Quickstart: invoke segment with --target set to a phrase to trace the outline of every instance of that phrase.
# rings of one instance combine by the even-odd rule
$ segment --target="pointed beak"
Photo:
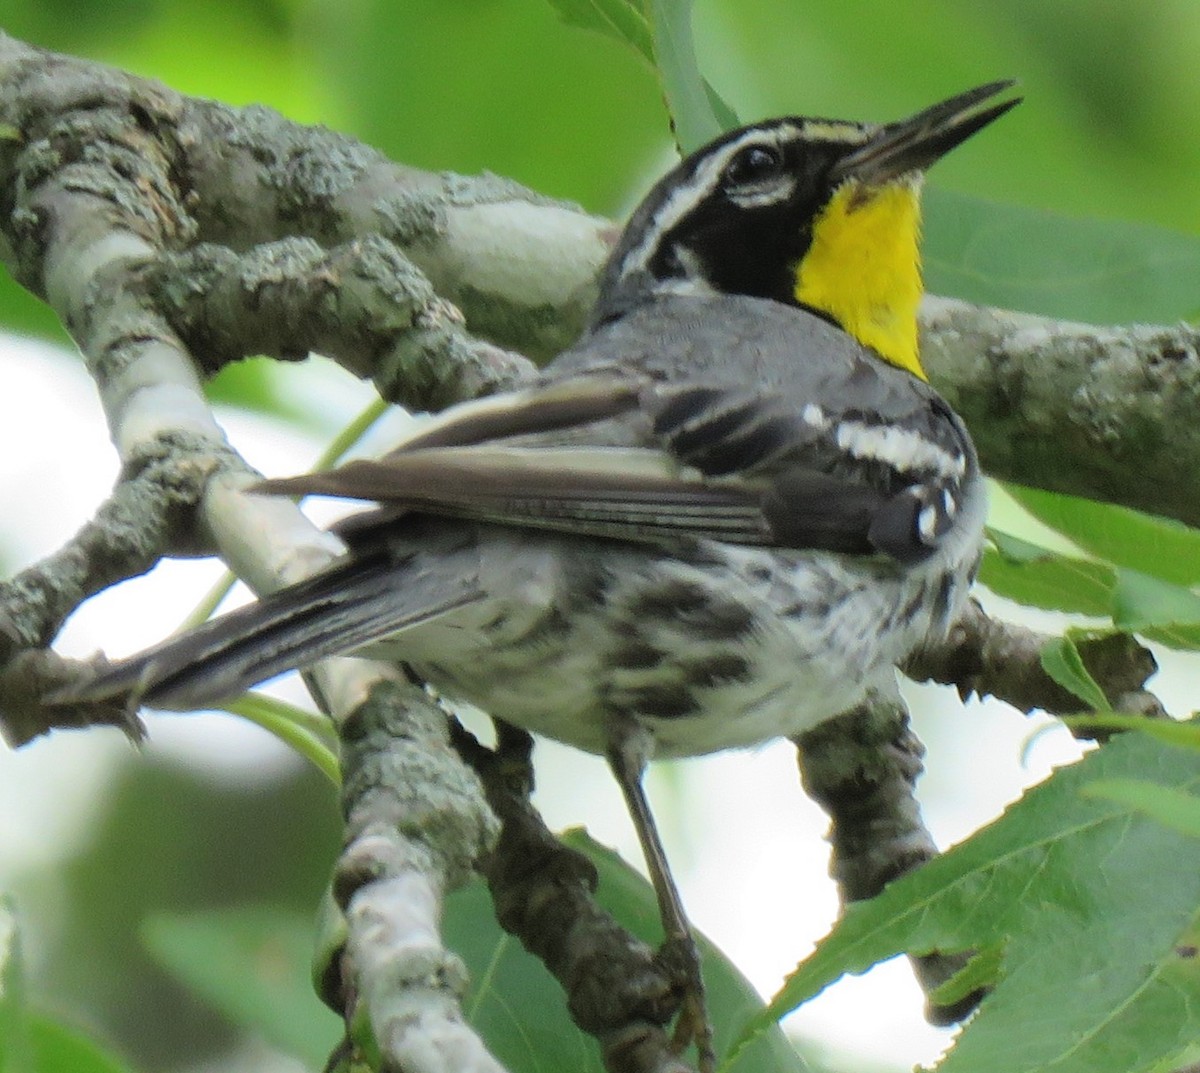
[[[835,184],[851,178],[872,186],[883,185],[911,172],[922,172],[947,153],[1020,102],[1020,96],[983,107],[985,102],[1010,89],[1015,84],[1012,79],[988,84],[963,93],[924,110],[908,119],[879,126],[866,143],[857,148],[835,165],[832,176]]]

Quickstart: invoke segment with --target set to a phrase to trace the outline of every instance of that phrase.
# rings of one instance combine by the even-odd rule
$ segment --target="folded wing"
[[[816,466],[829,454],[828,429],[808,415],[788,411],[777,397],[716,385],[667,386],[647,376],[583,376],[454,408],[381,459],[356,461],[329,472],[263,482],[259,490],[277,494],[319,494],[379,502],[385,509],[377,518],[384,524],[406,510],[617,539],[657,542],[682,538],[710,538],[745,545],[819,549],[863,554],[880,551],[909,562],[929,554],[936,540],[920,538],[919,512],[937,497],[918,482],[895,487],[872,477],[867,466],[830,472]]]

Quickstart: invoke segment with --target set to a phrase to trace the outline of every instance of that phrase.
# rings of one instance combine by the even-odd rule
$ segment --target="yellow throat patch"
[[[795,297],[802,304],[831,316],[854,338],[878,352],[886,361],[927,380],[918,356],[917,311],[923,291],[919,250],[920,212],[918,184],[902,181],[871,189],[850,181],[843,183],[813,223],[811,247],[796,268]]]

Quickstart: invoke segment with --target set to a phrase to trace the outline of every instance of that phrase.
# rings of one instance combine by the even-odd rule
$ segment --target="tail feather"
[[[418,568],[412,556],[401,560],[384,550],[344,560],[319,574],[217,618],[143,652],[103,668],[94,678],[47,698],[53,704],[70,704],[128,696],[132,702],[169,710],[189,710],[232,699],[254,686],[289,670],[308,666],[326,657],[348,653],[406,628],[479,600],[482,594],[472,576]]]

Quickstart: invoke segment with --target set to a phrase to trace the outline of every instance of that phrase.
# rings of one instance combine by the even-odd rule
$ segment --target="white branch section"
[[[446,281],[445,293],[468,289],[492,295],[498,300],[532,308],[557,309],[592,303],[594,279],[608,254],[601,220],[561,207],[512,200],[451,207],[447,212],[446,227],[437,249],[424,259],[419,253],[414,256],[435,283]],[[565,263],[573,266],[567,273],[562,270]]]
[[[365,886],[352,898],[347,914],[350,938],[347,957],[357,968],[356,981],[363,994],[362,1013],[368,1019],[377,1047],[387,1056],[385,1068],[412,1073],[503,1073],[503,1069],[462,1018],[460,1001],[468,982],[464,965],[443,948],[436,926],[441,899],[440,892],[430,887],[428,862],[396,862],[395,875]]]

